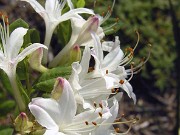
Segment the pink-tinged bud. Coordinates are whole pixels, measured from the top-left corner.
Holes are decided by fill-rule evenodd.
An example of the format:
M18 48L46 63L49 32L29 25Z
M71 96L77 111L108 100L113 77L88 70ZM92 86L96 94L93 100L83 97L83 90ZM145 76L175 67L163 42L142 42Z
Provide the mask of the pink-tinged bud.
M100 20L98 15L93 16L89 17L89 18L86 22L82 27L79 35L77 41L76 39L76 43L80 45L92 39L91 36L91 32L95 32L96 33L99 27L99 24Z
M14 122L14 126L16 131L22 133L22 134L29 133L30 133L33 126L33 123L29 121L28 117L27 117L26 113L22 112L17 116L17 117Z
M82 60L81 59L81 50L79 46L80 45L75 45L70 51L70 55L69 59L68 64L72 64L74 62Z
M48 69L44 67L41 63L41 62L43 55L43 48L40 48L38 49L32 53L29 59L29 63L32 69L36 70L40 72L46 72Z
M63 91L64 87L64 79L60 77L58 77L55 82L54 87L51 93L51 98L56 99L54 100L58 100L60 97Z

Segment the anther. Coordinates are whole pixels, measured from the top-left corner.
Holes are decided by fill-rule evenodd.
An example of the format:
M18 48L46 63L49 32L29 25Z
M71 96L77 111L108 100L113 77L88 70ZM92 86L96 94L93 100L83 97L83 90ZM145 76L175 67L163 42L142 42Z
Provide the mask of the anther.
M115 89L114 88L110 90L112 91L110 92L115 93Z
M102 103L99 103L99 107L102 108L103 108L103 107Z
M106 70L106 74L108 74L108 70Z
M120 80L119 84L120 82L120 84L124 84L124 80Z
M116 19L116 22L120 21L119 20L118 16Z
M88 121L85 121L85 124L88 125L89 125Z
M106 16L105 15L105 12L102 12L102 17Z
M115 132L118 133L120 133L120 128L115 128Z
M97 105L96 102L94 102L94 106L96 109Z
M97 126L97 123L96 122L92 122L93 125Z
M103 114L100 112L98 113L101 118Z

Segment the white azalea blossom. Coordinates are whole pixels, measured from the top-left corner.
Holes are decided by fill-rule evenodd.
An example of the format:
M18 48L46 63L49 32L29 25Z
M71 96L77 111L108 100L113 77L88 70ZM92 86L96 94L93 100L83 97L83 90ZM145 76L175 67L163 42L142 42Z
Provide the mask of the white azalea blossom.
M20 110L24 110L25 109L25 105L22 103L24 103L21 97L21 95L19 89L17 85L16 78L16 70L17 64L21 61L28 55L39 48L46 48L47 50L46 46L43 45L38 43L35 43L27 47L20 52L20 50L23 44L23 38L25 34L26 34L28 29L26 29L22 27L16 28L9 36L9 27L8 18L5 18L2 14L3 24L4 25L0 24L0 34L2 45L1 43L0 54L0 69L4 70L4 71L7 75L9 79L13 89L13 93Z
M66 79L61 78L60 80L61 84L63 87L61 96L57 100L50 98L44 99L46 98L34 98L30 104L29 102L29 108L31 112L35 117L38 123L47 129L46 130L44 134L45 135L76 135L87 135L99 127L101 127L101 124L112 117L113 118L117 116L112 116L117 114L118 108L118 103L115 99L114 101L114 105L109 109L107 105L107 102L103 101L101 102L103 106L99 107L98 107L94 110L86 111L81 113L77 115L76 114L77 107L73 91L69 83Z
M73 5L71 1L72 0L46 0L45 5L45 9L39 2L38 4L37 0L22 0L20 1L25 1L29 3L40 16L44 19L46 27L46 31L45 40L44 44L48 47L49 47L52 35L54 30L57 26L60 23L64 21L68 20L72 18L78 18L81 17L77 14L82 13L93 14L95 13L91 10L86 8L81 8L73 9ZM63 14L62 15L62 11L66 3L66 1L70 8L71 9L67 12ZM46 64L47 58L47 53L45 50L45 56L44 54L45 62Z
M79 65L79 62L74 62L72 65L72 73L69 79L69 81L74 91L77 103L83 105L84 109L91 108L92 110L93 106L93 102L98 102L97 103L108 98L109 95L112 94L112 88L119 85L120 84L116 82L118 81L114 79L110 74L106 76L102 77L92 78L90 73L88 73L89 67L89 63L91 55L90 54L90 48L86 46L82 57L81 63Z
M135 104L136 102L136 97L134 93L133 92L132 87L128 81L126 79L128 74L129 76L130 72L131 71L125 69L123 65L123 64L127 64L131 59L127 57L124 57L124 53L123 52L120 48L120 42L117 36L115 41L116 42L114 42L110 44L112 46L107 46L107 43L101 44L100 40L96 33L92 32L92 36L94 40L94 49L92 49L91 54L94 57L95 61L95 66L93 71L91 72L92 78L96 78L98 77L105 76L107 74L111 75L112 78L113 76L115 80L120 83L119 84L118 87L116 85L115 88L121 87L124 91L125 90L129 97L133 99ZM104 56L103 51L104 50L108 51L108 55Z

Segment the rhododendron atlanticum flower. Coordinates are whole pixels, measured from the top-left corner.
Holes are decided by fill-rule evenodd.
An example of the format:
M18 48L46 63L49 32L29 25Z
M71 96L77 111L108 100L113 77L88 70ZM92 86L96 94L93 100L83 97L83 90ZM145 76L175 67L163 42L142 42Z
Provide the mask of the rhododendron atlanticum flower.
M26 34L28 29L26 29L22 27L16 28L9 36L9 29L8 18L3 15L2 14L3 24L2 26L0 23L0 33L2 44L0 50L0 67L8 76L10 81L13 88L13 93L14 91L15 98L19 105L19 107L25 108L25 106L21 103L23 103L22 99L18 99L16 98L21 97L16 83L16 70L17 64L21 61L28 55L39 48L47 48L43 45L38 43L35 43L27 47L21 52L20 51L21 47L23 44L23 38L25 34ZM22 110L24 110L23 108Z
M104 100L101 107L97 107L95 110L91 110L83 112L77 115L76 114L77 107L73 91L69 83L66 79L60 78L58 78L59 82L60 87L61 85L61 90L59 98L56 97L55 99L51 98L35 98L31 100L33 101L29 104L29 108L31 112L35 117L38 123L44 127L46 128L45 135L56 135L54 134L63 135L71 135L69 134L76 135L87 134L87 135L95 129L100 126L103 122L111 117L112 117L111 110L116 111L115 113L117 113L118 109L108 109L107 104ZM116 100L114 104L111 108L118 108L118 104Z
M108 98L109 95L112 94L111 89L112 89L119 84L117 82L113 77L108 76L93 78L91 76L88 71L89 69L89 63L91 55L90 54L90 48L87 46L86 46L84 51L82 59L80 65L79 62L74 62L72 65L72 73L69 79L69 81L74 91L77 103L83 105L84 110L85 109L90 108L92 109L93 107L93 103L96 102L98 103L99 102Z
M125 70L123 64L127 64L131 59L130 57L124 57L124 54L120 48L120 42L117 36L116 39L114 43L111 43L111 46L105 46L104 48L109 52L105 57L103 53L103 45L105 45L106 44L101 44L99 37L95 34L97 33L92 32L92 36L94 40L94 48L91 52L91 53L95 60L95 65L94 69L91 74L92 74L92 78L94 78L108 74L112 77L119 82L119 83L118 87L116 85L115 88L121 87L123 89L127 92L128 96L134 100L134 103L136 103L136 97L134 93L133 92L132 87L128 81L126 79L127 75L129 75L129 70Z
M48 47L49 47L52 35L54 30L58 24L62 22L70 19L71 18L78 18L81 17L77 14L81 13L94 14L92 10L85 8L81 8L73 9L73 5L71 1L72 0L46 0L45 7L45 8L40 5L41 4L36 1L38 0L22 0L20 1L25 1L31 4L31 5L38 14L44 19L46 27L46 33L45 40L44 44ZM66 3L67 2L70 9L69 11L63 14L62 15L62 11ZM45 51L46 53L44 54L45 62L47 61L45 57L47 57L47 52Z

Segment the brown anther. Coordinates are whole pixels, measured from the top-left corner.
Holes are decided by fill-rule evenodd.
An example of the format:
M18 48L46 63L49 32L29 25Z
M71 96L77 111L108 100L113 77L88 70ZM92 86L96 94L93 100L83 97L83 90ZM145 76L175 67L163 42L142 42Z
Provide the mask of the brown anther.
M115 89L114 88L110 90L112 91L110 92L115 93Z
M120 122L120 118L119 118L115 120L115 124L117 122Z
M121 117L125 117L125 114L122 114Z
M106 70L106 74L108 74L108 70Z
M119 82L120 84L124 84L124 80L120 80Z
M98 113L101 118L103 114L100 112Z
M88 121L85 121L85 124L88 125L89 125Z
M97 107L97 105L94 101L94 107Z
M115 132L118 133L120 133L120 128L115 128Z
M118 16L116 19L116 22L120 21L119 20Z
M105 12L102 12L102 17L106 16L105 15Z
M89 67L88 72L88 73L93 71L94 69L94 67Z
M118 87L117 89L116 87L116 93L120 92L119 91Z
M103 108L103 107L102 103L99 103L99 107L102 108Z
M96 122L92 122L93 125L97 126L97 123Z

